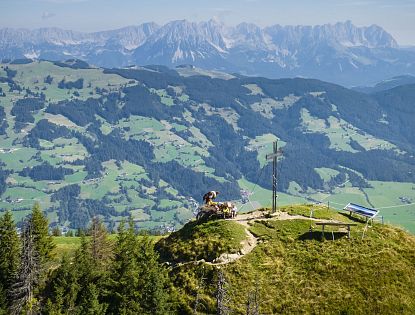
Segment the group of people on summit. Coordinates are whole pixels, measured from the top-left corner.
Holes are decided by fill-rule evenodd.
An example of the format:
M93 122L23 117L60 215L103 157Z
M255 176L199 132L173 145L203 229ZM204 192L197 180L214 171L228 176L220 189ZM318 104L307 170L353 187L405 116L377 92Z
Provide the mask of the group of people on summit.
M237 207L233 204L230 202L216 202L215 203L214 198L215 200L219 193L218 191L210 191L203 195L203 200L206 206L207 206L216 210L216 212L222 212L225 218L234 218L236 215L237 211Z

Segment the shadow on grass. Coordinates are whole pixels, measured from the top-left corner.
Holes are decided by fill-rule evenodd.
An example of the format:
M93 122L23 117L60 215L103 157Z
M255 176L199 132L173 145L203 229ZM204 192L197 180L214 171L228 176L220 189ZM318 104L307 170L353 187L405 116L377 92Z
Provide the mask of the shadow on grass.
M361 223L365 224L366 222L366 220L361 218L355 217L350 215L349 213L339 212L339 214L351 220L352 221L359 223Z
M345 237L347 238L347 232L339 232L341 231L329 232L325 231L324 234L321 230L319 231L313 231L311 232L309 231L299 236L299 240L305 241L308 240L315 240L319 241L328 240L328 241L333 240L337 240L342 238Z

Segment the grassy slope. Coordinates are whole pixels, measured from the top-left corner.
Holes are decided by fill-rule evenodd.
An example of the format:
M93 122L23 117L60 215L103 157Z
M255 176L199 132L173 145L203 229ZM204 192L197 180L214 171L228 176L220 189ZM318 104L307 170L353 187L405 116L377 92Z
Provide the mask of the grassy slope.
M352 240L345 238L343 233L334 233L336 241L331 241L332 233L326 233L327 240L322 240L320 231L309 234L310 220L287 220L285 221L257 221L250 229L260 240L259 245L249 254L233 263L221 267L228 282L229 306L235 314L245 314L247 297L258 287L260 310L261 314L293 313L344 314L412 314L415 307L415 237L401 230L387 225L375 225L369 229L364 239L362 239L363 223L352 229ZM205 309L206 313L216 312L214 297L217 270L214 266L202 264L184 266L173 269L172 274L184 303L183 312L191 312L197 291L199 292L200 306L199 310ZM322 209L315 211L315 216L327 218L337 217L345 221L349 219L337 213ZM292 207L288 210L293 214L308 214L310 209L305 207ZM199 289L201 277L205 278L203 288Z
M176 262L185 262L203 259L207 261L212 261L223 253L237 253L241 248L241 243L245 238L244 227L237 223L230 221L219 220L215 221L211 221L201 224L195 221L191 221L178 231L173 233L168 237L161 240L157 245L163 259Z

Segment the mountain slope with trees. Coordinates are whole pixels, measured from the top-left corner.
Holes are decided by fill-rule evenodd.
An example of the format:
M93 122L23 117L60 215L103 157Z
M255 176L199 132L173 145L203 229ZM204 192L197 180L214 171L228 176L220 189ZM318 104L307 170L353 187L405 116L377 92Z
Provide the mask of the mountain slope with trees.
M131 216L143 229L168 231L176 229L188 221L204 193L212 189L220 191L220 200L235 200L241 207L249 198L257 204L267 206L269 199L271 165L266 164L265 155L272 150L272 142L278 139L284 153L279 163L278 185L281 203L303 202L307 200L318 201L333 193L332 201L341 205L351 201L374 207L409 204L415 200L415 153L413 111L414 89L409 85L369 95L318 80L298 79L272 79L235 76L189 68L170 69L163 66L154 66L118 69L98 69L71 60L65 63L39 62L2 64L0 70L0 85L5 94L0 100L4 131L1 136L0 175L1 209L11 208L16 217L22 217L29 213L35 199L47 210L51 225L74 229L86 227L93 216L99 216L110 229L115 229L123 217ZM384 211L388 218L415 231L415 215L410 207L409 211L394 217L394 210ZM82 86L65 86L61 82L82 82ZM262 193L248 195L254 187Z

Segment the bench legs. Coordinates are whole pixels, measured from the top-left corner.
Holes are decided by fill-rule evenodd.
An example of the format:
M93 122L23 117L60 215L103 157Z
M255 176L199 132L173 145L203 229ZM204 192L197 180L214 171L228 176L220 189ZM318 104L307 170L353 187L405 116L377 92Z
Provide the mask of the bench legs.
M351 229L350 225L347 225L347 236L350 241L351 238ZM322 228L322 239L326 238L325 237L325 226L323 223ZM332 236L334 241L334 233L332 230ZM311 233L311 230L310 231Z

